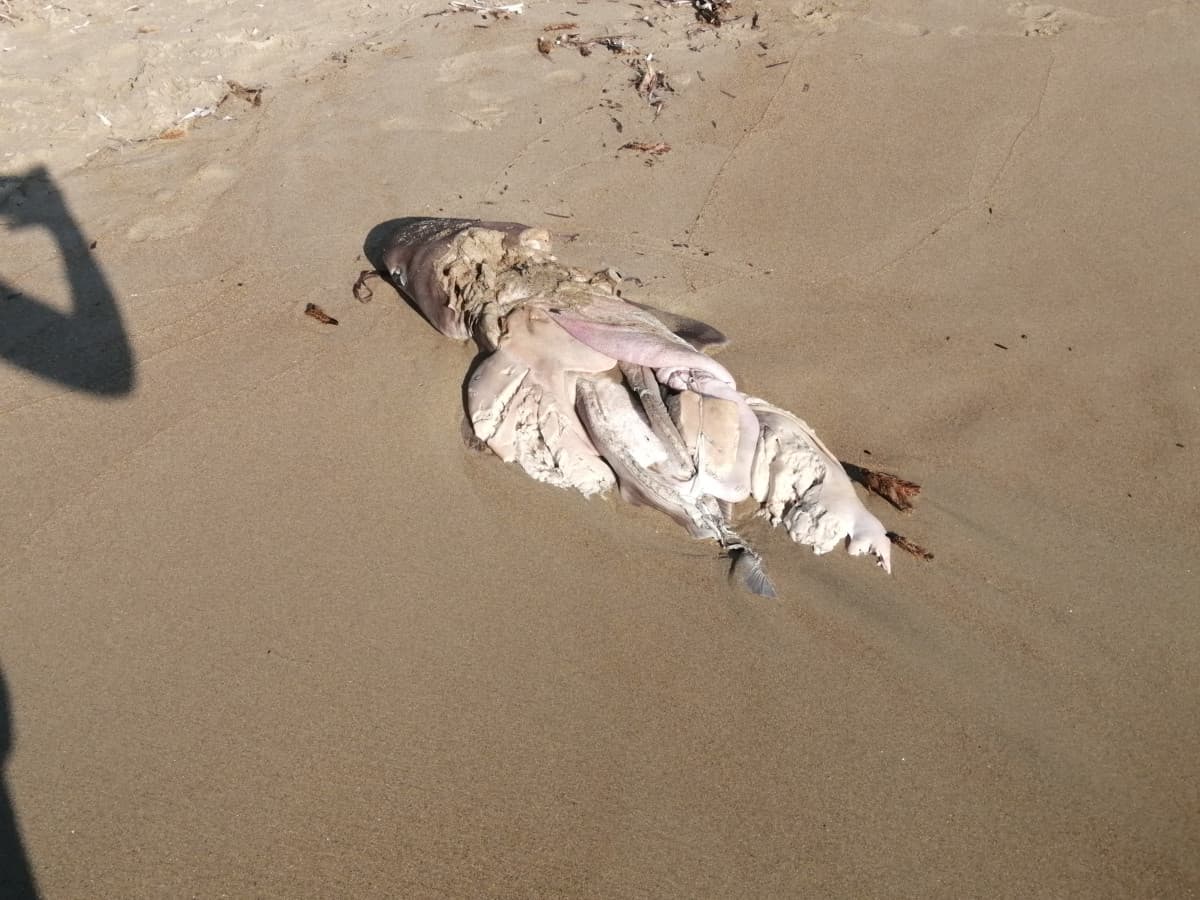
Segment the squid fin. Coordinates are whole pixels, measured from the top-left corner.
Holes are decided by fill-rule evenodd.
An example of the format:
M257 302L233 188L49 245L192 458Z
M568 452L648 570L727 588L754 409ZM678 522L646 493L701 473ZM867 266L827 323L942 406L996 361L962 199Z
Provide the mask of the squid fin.
M764 567L761 557L750 548L742 547L731 551L732 564L729 575L730 580L744 587L756 595L775 600L778 594Z

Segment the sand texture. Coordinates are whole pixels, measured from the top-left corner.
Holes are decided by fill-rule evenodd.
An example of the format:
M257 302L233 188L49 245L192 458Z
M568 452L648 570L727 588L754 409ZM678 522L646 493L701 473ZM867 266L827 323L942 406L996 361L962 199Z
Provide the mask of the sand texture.
M344 0L59 5L0 0L0 850L0 897L915 897L1190 897L1200 893L1200 178L1200 7L1189 1L1072 0L1072 8L994 0L800 0L725 8L720 28L698 23L691 6L534 0L508 19ZM564 261L637 278L627 296L710 322L732 339L718 357L746 391L800 414L844 461L895 473L924 486L913 513L865 500L882 522L935 553L930 563L896 551L892 577L840 552L817 558L759 520L743 530L765 557L781 599L764 602L725 584L726 560L654 511L547 487L464 443L459 428L470 349L440 336L381 282L367 304L350 294L371 228L406 215L477 216L550 228ZM565 46L570 35L620 38L633 52ZM315 303L338 325L304 314Z

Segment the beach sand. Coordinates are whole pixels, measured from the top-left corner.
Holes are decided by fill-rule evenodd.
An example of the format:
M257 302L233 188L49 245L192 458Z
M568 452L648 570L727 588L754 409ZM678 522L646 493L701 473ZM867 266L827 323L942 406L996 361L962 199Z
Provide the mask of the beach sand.
M1199 9L1192 4L818 1L733 5L719 29L698 26L690 6L537 0L504 21L423 2L392 10L338 0L306 0L281 15L248 3L128 4L99 0L63 19L17 0L0 5L2 251L0 261L0 672L1 764L0 852L12 894L34 880L42 897L1193 897L1200 891L1200 354ZM768 602L729 587L719 554L653 511L556 490L462 444L461 389L472 351L438 336L384 284L367 305L350 296L368 230L390 217L428 214L516 220L553 229L565 262L614 267L639 280L628 296L713 322L733 339L719 357L746 390L797 412L847 461L895 472L925 487L911 515L868 501L885 523L934 551L932 563L899 554L892 577L841 552L818 558L760 523L748 525L782 597ZM545 26L567 21L584 37L619 33L670 76L658 111L634 90L633 55L536 48ZM620 148L629 141L670 144L659 157ZM309 302L339 319L336 328L303 315ZM225 97L230 78L263 94Z

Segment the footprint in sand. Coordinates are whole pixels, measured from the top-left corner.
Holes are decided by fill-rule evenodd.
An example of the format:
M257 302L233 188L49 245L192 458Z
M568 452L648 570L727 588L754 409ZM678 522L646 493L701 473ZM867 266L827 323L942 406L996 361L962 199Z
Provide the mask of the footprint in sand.
M1061 32L1064 26L1063 10L1051 5L1041 4L1014 3L1008 7L1008 14L1021 19L1021 24L1024 36L1054 36Z
M438 74L429 91L419 99L413 108L390 117L379 124L381 130L389 132L401 131L447 133L462 133L476 129L493 130L506 120L513 108L520 108L521 81L511 79L481 77L474 80L468 79L471 64L480 66L479 73L486 75L497 73L496 67L485 65L487 57L494 59L496 54L467 53L444 61L438 67Z
M153 196L158 209L149 213L131 226L126 233L127 239L134 242L183 234L196 229L211 207L236 181L240 173L234 167L211 162L180 184L161 189Z
M793 14L799 19L802 26L818 35L832 32L837 30L839 20L866 7L866 3L859 0L801 0L791 7Z
M580 83L585 77L581 71L564 68L549 69L538 79L498 77L526 62L526 48L508 47L495 50L462 53L438 64L434 87L427 96L428 106L424 111L394 116L379 124L383 131L427 131L459 133L476 129L493 130L508 118L512 110L527 107L530 95L536 95L546 83L558 86Z
M854 17L866 25L903 37L923 37L931 34L931 29L919 23L878 17L869 13L869 4L863 0L802 0L791 7L793 13L800 20L801 26L818 36L836 31L840 20Z
M564 68L557 68L548 71L542 76L542 80L552 85L570 85L579 83L583 81L585 77L583 72L576 70Z
M918 23L906 22L876 18L872 16L864 16L862 20L864 24L880 29L888 33L904 37L924 37L932 34L931 29Z
M485 51L469 51L447 58L438 65L436 81L449 84L467 81L476 84L482 79L501 74L517 64L526 54L527 49L523 46L511 46Z
M456 102L448 100L437 104L423 113L410 115L404 114L395 115L379 123L379 130L386 132L415 132L462 133L477 129L492 130L498 126L509 116L511 105L506 102L479 102L470 98L458 97Z
M1058 7L1048 4L1034 4L1026 2L1011 3L1007 10L1009 15L1020 19L1024 35L1040 37L1057 35L1069 24L1073 27L1078 24L1099 25L1110 24L1112 19L1065 7Z

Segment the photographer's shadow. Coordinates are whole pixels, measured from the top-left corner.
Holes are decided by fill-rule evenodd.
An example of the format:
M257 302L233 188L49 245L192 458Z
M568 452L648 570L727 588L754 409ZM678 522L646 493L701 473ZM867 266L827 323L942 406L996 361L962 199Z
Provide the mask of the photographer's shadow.
M37 894L34 880L21 838L5 775L5 767L12 743L12 730L7 691L2 671L0 674L0 898L7 900L36 900Z
M0 359L66 387L112 398L130 393L134 385L133 356L114 296L87 240L48 173L40 167L18 176L0 176L0 221L6 229L45 228L57 243L70 288L72 309L66 314L19 290L5 280L5 269L14 265L11 257L3 257L0 266Z

